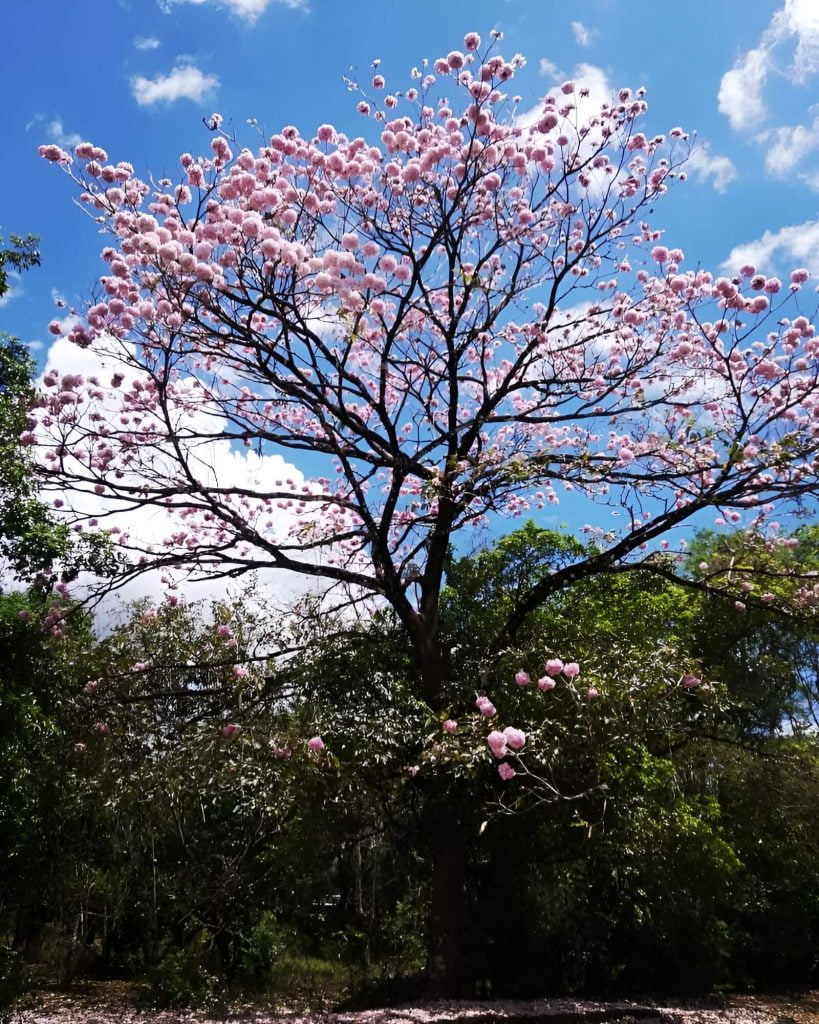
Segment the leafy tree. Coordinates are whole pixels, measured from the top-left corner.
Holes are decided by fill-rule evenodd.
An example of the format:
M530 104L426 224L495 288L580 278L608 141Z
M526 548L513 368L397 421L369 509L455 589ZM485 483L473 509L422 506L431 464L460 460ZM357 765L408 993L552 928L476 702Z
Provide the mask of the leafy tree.
M39 579L44 581L55 560L66 553L68 546L68 530L66 526L55 522L49 509L37 499L34 468L29 449L20 445L19 438L27 429L29 409L34 397L32 382L34 364L25 346L11 336L0 334L0 552L7 570L18 578Z
M326 124L309 140L286 127L257 152L234 152L219 132L207 157L182 156L185 179L176 188L142 181L90 142L76 147L76 162L57 146L44 146L41 155L65 168L111 234L103 296L69 335L116 367L112 381L48 372L32 437L56 486L72 485L78 511L89 507L82 495L98 495L107 510L159 507L178 519L160 545L145 545L131 532L119 537L134 557L122 579L154 566L230 575L269 565L336 584L354 601L387 602L406 632L416 665L415 693L437 713L449 706L451 686L441 634L441 597L450 545L464 527L555 501L564 487L618 508L623 530L593 532L590 545L520 591L480 648L488 667L516 638L527 617L553 595L587 576L644 571L693 583L656 545L675 529L712 510L763 535L770 508L790 509L817 486L817 339L800 303L807 270L794 270L784 300L781 282L745 268L735 280L684 267L683 252L658 243L662 234L645 222L649 210L679 174L688 149L684 133L648 137L637 128L646 102L626 89L599 110L570 82L545 100L529 124L503 98L520 65L468 33L465 54L454 50L404 93L383 95L382 74L360 90L359 111L372 138L349 138ZM463 883L463 842L449 815L441 813L432 889L441 905L431 943L430 968L445 987L458 988L462 965L451 938ZM231 442L257 453L259 477L216 475L213 455ZM285 478L273 456L302 452L316 468L312 480Z
M40 265L40 255L37 247L39 240L36 236L30 234L24 237L13 234L10 236L11 248L4 248L2 235L0 238L0 298L11 289L8 278L9 268L18 273Z

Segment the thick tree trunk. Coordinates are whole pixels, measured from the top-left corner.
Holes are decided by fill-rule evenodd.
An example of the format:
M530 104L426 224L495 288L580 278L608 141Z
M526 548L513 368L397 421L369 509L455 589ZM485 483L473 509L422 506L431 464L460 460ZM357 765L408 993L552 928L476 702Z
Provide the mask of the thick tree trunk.
M430 993L437 996L463 996L468 980L467 959L465 949L467 933L467 843L457 796L444 778L430 778L424 807L425 833L429 846L431 871L429 912L427 922L427 980ZM433 624L427 616L419 615L414 624L413 637L423 697L434 712L441 712L447 707L446 676L446 663L437 634L437 623Z
M468 978L465 948L467 929L467 895L466 891L467 851L464 833L454 823L450 826L440 825L437 834L431 837L432 869L427 940L427 976L430 992L437 996L464 996Z

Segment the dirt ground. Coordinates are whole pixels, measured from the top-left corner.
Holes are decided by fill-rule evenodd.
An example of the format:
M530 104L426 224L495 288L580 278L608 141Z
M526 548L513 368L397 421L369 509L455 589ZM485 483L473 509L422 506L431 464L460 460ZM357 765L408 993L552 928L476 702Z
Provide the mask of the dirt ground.
M288 1011L236 1010L217 1016L191 1011L144 1011L133 1009L109 986L91 987L74 994L43 993L30 1008L20 1010L14 1018L22 1024L208 1024L228 1021L232 1024L497 1024L655 1024L819 1024L819 992L810 992L792 997L755 995L725 998L720 1005L658 1005L647 1003L601 1003L581 1000L479 1001L443 1001L344 1013Z

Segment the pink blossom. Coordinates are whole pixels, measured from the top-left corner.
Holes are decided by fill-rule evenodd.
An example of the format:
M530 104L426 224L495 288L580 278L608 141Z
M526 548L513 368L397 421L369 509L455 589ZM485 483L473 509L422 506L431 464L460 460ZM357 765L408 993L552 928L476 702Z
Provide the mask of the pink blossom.
M464 45L466 50L471 51L475 51L480 47L481 41L480 35L478 33L473 31L466 34L464 38Z
M503 781L508 781L515 777L517 773L515 769L510 765L505 762L498 766L498 773Z
M568 679L572 679L580 674L580 668L578 664L579 663L571 662L564 666L563 673Z
M564 670L564 664L562 660L557 658L547 660L545 667L546 674L553 677L558 675Z
M555 680L548 676L544 676L538 680L537 686L541 691L548 692L556 686Z
M457 721L450 719L446 719L443 723L442 727L445 732L450 733L454 733L457 728Z
M495 707L487 697L483 696L479 696L475 703L482 716L489 718L494 717L497 713Z
M497 759L506 756L507 748L506 738L503 732L494 730L488 734L486 741L492 752Z
M515 681L518 686L524 686L529 685L530 681L530 677L528 673L521 669L515 675Z
M231 740L236 738L241 734L242 730L241 726L237 724L227 724L222 727L221 734L224 739Z
M701 678L692 673L688 673L682 677L682 685L687 688L695 688L701 684Z
M50 162L65 163L71 162L68 154L58 146L54 144L49 144L40 146L38 151L39 155Z
M746 606L744 602L738 600L734 602L735 609L739 612L743 612L746 610Z
M307 748L312 752L319 752L325 748L325 744L320 736L315 736L307 741Z
M586 691L587 698L592 699L599 697L599 690L594 686L589 686Z
M526 742L526 733L519 729L512 727L507 727L503 730L503 734L506 743L511 750L518 750L522 749Z
M379 89L383 89L385 86L385 78L381 75L375 75L372 80L373 88Z
M110 725L106 722L97 722L94 727L97 733L103 736L108 736L111 732Z
M807 281L810 276L810 274L808 270L804 268L800 268L792 271L790 277L791 285L800 285Z

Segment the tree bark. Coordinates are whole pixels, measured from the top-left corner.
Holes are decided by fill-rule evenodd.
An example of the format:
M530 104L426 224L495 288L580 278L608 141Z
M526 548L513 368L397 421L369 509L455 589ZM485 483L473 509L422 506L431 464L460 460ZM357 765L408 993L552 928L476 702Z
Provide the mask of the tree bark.
M465 950L467 919L466 877L467 871L467 849L463 831L454 823L447 825L439 823L437 834L432 837L432 862L429 915L427 933L427 980L431 994L438 996L464 996L468 978Z

